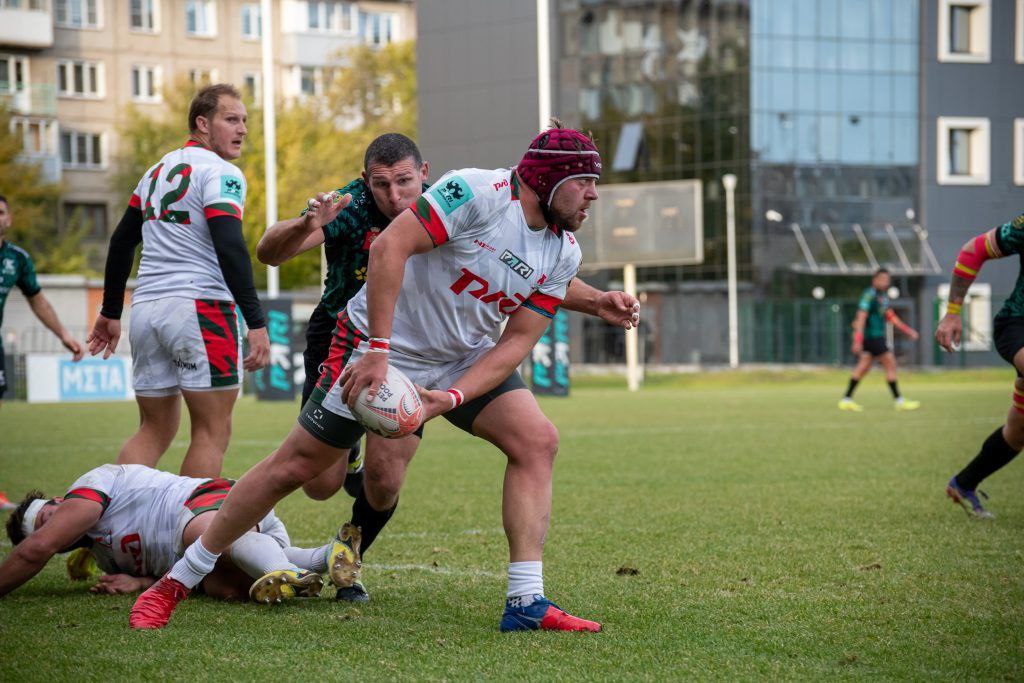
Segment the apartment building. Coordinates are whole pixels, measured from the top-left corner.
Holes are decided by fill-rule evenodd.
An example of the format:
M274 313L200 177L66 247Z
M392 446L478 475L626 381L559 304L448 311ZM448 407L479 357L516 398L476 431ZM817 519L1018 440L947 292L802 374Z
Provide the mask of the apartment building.
M260 0L0 0L0 94L13 110L12 127L23 136L25 157L40 162L48 179L64 181L63 216L79 211L90 224L93 239L104 240L120 214L128 189L112 186L112 175L121 146L118 132L129 104L158 117L163 104L162 87L182 79L232 82L260 98L262 18ZM273 0L277 90L287 99L322 93L326 69L339 65L338 52L360 43L376 45L415 38L415 7L412 0L339 1L335 0Z

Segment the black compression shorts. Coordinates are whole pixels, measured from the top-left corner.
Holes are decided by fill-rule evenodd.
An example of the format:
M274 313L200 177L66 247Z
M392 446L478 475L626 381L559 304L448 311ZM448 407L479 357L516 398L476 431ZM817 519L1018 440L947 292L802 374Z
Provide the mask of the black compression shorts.
M1024 346L1024 317L1001 316L994 319L994 342L998 353L1009 364L1014 365L1014 357ZM1021 371L1017 368L1017 377L1024 377Z

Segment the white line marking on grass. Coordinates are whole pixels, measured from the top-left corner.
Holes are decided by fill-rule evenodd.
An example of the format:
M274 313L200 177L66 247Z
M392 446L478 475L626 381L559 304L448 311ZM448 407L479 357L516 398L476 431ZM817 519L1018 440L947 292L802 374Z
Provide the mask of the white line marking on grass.
M394 565L388 564L381 565L373 564L368 564L363 567L379 571L424 571L437 574L459 576L470 576L499 579L505 578L505 574L476 569L464 569L430 565L414 564L398 564Z

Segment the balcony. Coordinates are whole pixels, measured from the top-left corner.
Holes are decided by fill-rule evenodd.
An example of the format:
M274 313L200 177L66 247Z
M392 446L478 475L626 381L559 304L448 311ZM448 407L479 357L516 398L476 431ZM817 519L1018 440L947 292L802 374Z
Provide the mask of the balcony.
M0 46L30 49L41 49L50 47L54 44L53 27L53 18L51 8L51 0L0 0Z
M48 84L32 84L10 89L11 84L0 81L0 104L7 107L13 114L18 114L51 117L56 116L56 97L55 86ZM1 15L4 10L0 10Z

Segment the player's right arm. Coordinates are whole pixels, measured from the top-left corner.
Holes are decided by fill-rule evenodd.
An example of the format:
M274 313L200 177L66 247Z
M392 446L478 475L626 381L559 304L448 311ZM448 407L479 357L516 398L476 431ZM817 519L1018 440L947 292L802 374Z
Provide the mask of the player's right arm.
M973 237L964 244L956 260L951 279L946 313L936 330L936 341L946 351L953 352L962 339L962 320L960 314L968 289L987 260L1002 258L1024 251L1024 213L1011 221Z
M307 209L301 217L277 222L269 228L260 240L257 247L257 258L266 265L278 266L299 254L323 244L325 240L324 228L338 217L340 213L352 200L351 194L335 192L319 193L308 201Z
M63 551L76 542L99 520L103 513L103 506L95 501L78 498L70 498L64 500L44 525L17 545L0 567L0 596L6 595L29 580L43 569L52 556Z
M374 241L369 250L368 275L366 284L368 325L372 352L374 348L374 340L390 339L395 306L403 281L406 262L411 255L428 252L436 246L429 233L425 230L411 209L400 214ZM343 374L342 401L351 406L359 392L369 387L374 389L367 394L367 400L372 400L376 388L384 381L387 371L387 353L370 352L365 354L357 361L347 366Z
M94 356L102 351L104 359L109 358L116 350L121 333L120 319L123 309L126 284L130 274L136 250L142 239L143 216L140 197L137 191L132 196L126 211L111 237L105 266L103 304L94 325L86 340L90 354Z

